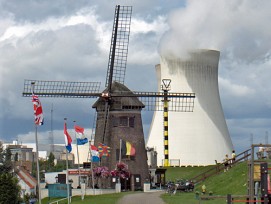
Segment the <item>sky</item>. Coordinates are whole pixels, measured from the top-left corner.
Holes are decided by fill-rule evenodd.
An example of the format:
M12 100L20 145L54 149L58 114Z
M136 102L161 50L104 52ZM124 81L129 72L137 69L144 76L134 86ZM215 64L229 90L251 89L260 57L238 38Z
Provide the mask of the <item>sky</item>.
M101 82L101 91L105 86L105 82L115 5L126 5L133 6L125 85L135 91L156 91L157 84L154 65L159 64L159 56L165 52L171 52L178 56L184 56L189 49L212 49L220 51L219 74L218 79L221 100L226 120L232 141L237 152L248 149L252 143L262 143L271 142L271 79L271 43L270 39L271 33L270 21L271 17L271 1L267 0L244 1L214 0L149 0L145 1L125 0L60 0L56 1L50 0L45 1L33 0L0 0L0 91L0 140L7 142L17 140L22 143L35 142L33 118L33 109L30 97L22 97L22 93L25 79L67 81L84 81ZM93 99L40 98L43 107L45 120L44 126L38 126L38 136L40 144L59 143L64 143L63 130L63 119L67 118L67 125L71 132L74 122L86 129L86 135L90 137L94 118ZM147 136L153 113L142 111L145 136ZM52 129L54 138L50 139Z

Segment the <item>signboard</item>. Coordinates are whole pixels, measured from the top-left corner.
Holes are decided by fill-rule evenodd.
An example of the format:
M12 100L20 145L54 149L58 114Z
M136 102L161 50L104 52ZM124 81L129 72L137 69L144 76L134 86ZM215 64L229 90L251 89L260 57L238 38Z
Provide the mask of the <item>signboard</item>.
M86 169L88 168L89 170L91 167L91 162L83 162L83 168Z
M49 198L56 197L67 197L67 184L48 184L48 192ZM72 196L72 193L71 184L69 184L69 195Z
M91 171L86 169L80 169L80 175L89 175ZM77 170L68 170L68 174L71 175L79 175L79 171Z
M260 181L261 179L261 173L260 164L254 164L254 181Z

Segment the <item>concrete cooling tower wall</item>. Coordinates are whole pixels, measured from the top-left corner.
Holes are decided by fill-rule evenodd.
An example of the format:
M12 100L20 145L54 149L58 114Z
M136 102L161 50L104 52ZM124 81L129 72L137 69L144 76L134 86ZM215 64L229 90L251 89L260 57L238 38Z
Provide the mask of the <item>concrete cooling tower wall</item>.
M196 93L194 112L169 112L168 117L168 125L169 159L170 165L180 164L182 166L190 165L195 166L215 164L215 160L221 162L225 157L225 153L230 155L233 148L225 120L220 100L218 85L218 72L219 52L212 50L199 50L190 53L190 57L185 59L165 57L161 56L160 65L156 66L157 79L159 83L163 79L171 79L171 90L168 92L191 93ZM164 158L163 111L159 112L155 112L153 118L147 142L147 147L154 148L157 152L157 165L162 167ZM160 86L158 82L158 91L161 91Z

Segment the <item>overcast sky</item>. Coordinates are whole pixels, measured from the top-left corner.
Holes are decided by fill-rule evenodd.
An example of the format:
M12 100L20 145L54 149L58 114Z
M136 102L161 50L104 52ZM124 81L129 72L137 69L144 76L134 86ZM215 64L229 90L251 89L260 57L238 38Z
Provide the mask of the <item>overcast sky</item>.
M265 143L269 135L269 144L271 140L271 82L270 78L271 74L271 29L270 25L271 13L271 1L267 0L240 1L218 0L149 0L145 1L125 0L114 1L110 0L48 0L44 1L34 0L0 0L0 86L1 90L0 101L0 138L5 142L10 142L17 139L21 142L29 142L34 141L33 109L30 98L22 97L24 79L79 81L90 81L101 82L101 89L104 88L112 29L115 5L133 5L129 50L125 83L131 90L142 91L156 91L157 84L154 67L159 61L159 54L168 51L181 56L189 49L215 49L221 52L219 67L219 86L221 99L228 127L235 149L239 152L249 148L253 138L254 143ZM64 143L63 130L63 118L68 117L68 128L72 128L74 119L77 124L86 128L89 138L93 126L94 112L92 108L93 100L87 99L40 98L44 109L45 125L38 127L40 143L50 143L49 136L51 129L53 129L55 143ZM143 110L144 130L147 136L152 115Z

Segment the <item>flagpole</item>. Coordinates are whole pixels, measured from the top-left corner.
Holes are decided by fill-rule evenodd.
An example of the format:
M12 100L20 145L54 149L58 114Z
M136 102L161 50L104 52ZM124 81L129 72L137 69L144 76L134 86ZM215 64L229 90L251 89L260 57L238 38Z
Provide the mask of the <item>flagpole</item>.
M68 152L66 148L66 178L67 190L67 194L68 204L70 204L70 196L69 193L70 195L69 184L69 180L68 165Z
M36 172L37 178L37 182L38 192L38 196L39 204L41 204L41 196L40 181L40 177L39 162L39 155L38 142L37 129L37 125L38 124L34 123L35 129L35 134L36 150L36 158L37 174ZM34 91L35 82L31 82L32 95L33 97Z
M92 186L94 195L95 195L95 191L94 182L94 178L93 167L93 163L92 154L91 156L91 165L92 179Z
M81 188L81 184L80 179L81 178L80 169L79 156L78 143L76 135L76 130L75 133L75 137L76 143L77 153L78 167L78 184ZM74 122L74 128L76 124L76 121L72 121Z
M39 154L38 143L37 130L37 126L35 123L35 133L36 149L36 159L37 171L36 175L37 173L37 178L38 192L38 196L39 204L41 204L41 196L40 181L40 177L39 162Z
M121 161L121 153L122 143L122 139L120 139L120 146L119 159L119 164Z
M92 178L92 185L93 193L95 196L94 182L93 167L93 165L92 161L93 163L91 148L90 150L90 155L91 167L90 167ZM91 145L94 135L93 137L93 130L92 128L91 138L89 142L89 147L90 149Z
M68 151L66 147L66 177L67 191L67 196L68 204L70 204L70 196L69 193L70 195L69 185L69 181L68 166ZM67 118L64 118L64 122L66 123Z
M121 161L121 157L122 157L121 153L122 145L122 139L120 139L120 146L119 159L119 164ZM120 180L120 174L119 176L118 183L120 184L121 183ZM121 187L120 188L121 190Z

